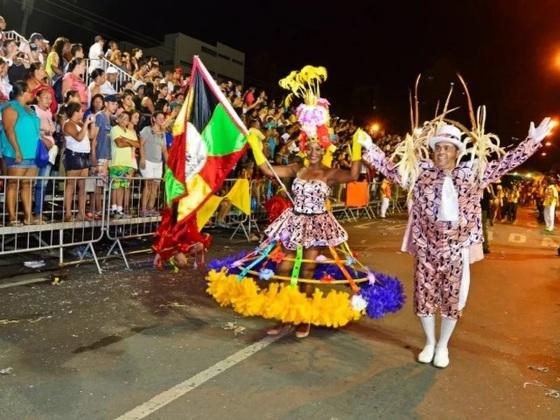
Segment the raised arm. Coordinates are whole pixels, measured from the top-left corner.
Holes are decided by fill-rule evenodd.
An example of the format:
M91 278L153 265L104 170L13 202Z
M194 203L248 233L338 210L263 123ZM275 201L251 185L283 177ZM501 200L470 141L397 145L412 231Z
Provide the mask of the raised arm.
M332 169L330 170L328 179L329 183L346 183L358 180L361 168L362 162L362 146L358 140L358 136L354 136L352 144L352 162L350 170L340 169Z
M387 158L385 154L378 146L374 144L370 136L362 130L360 128L354 135L357 139L358 143L365 149L362 158L365 163L379 171L392 182L401 185L402 183L398 170L393 162Z
M264 136L260 131L254 128L251 128L247 136L247 141L251 147L256 164L261 171L266 175L270 177L274 177L274 172L281 178L295 177L301 166L296 163L288 165L272 166L267 160L263 152L263 147L262 140Z
M529 132L527 138L518 144L516 148L510 151L500 159L489 163L484 173L482 186L483 188L487 185L498 180L502 176L511 170L520 165L535 153L541 146L542 140L549 134L551 127L551 119L548 117L542 120L538 127L535 128L533 121L530 124Z

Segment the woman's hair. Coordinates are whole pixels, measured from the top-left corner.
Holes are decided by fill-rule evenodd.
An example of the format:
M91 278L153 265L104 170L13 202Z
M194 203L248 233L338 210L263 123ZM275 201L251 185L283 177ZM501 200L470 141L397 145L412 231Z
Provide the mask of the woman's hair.
M165 116L165 114L162 109L157 109L151 114L152 121L155 121L156 117L161 114Z
M94 105L95 100L99 98L101 99L103 105L104 107L104 96L101 94L97 94L93 96L91 100L90 110L92 113L95 112Z
M127 111L122 111L119 115L117 119L118 120L123 116L127 115L130 121L131 113Z
M124 99L126 96L130 96L130 97L134 98L135 95L133 91L129 89L125 89L123 92L122 98Z
M71 97L73 97L79 94L77 90L68 90L66 94L64 100L65 103L68 103Z
M72 72L76 67L77 66L83 62L85 60L82 58L73 58L68 65L68 72Z
M128 112L127 112L129 115L130 116L130 120L132 120L132 116L136 114L138 114L140 118L141 114L140 111L139 111L135 109L135 110ZM139 118L138 124L140 123L140 119Z
M10 93L10 99L13 100L18 98L28 91L28 86L26 82L20 80L12 84L12 90Z
M77 112L81 110L81 104L73 102L69 103L65 106L65 112L68 119L71 119L73 115Z
M28 68L25 76L25 80L30 80L28 79L34 78L34 73L41 68L42 68L42 64L39 62L33 62L35 63L31 63L29 68Z
M54 52L58 55L59 61L59 66L62 66L63 58L63 51L64 45L65 45L70 42L67 38L63 37L58 37L55 41L52 48Z
M52 93L48 86L44 86L40 88L35 94L36 97L39 97L45 94L45 93L49 93L53 94ZM54 100L54 97L53 98Z
M148 82L145 84L144 91L144 96L146 96L153 100L154 96L154 86L152 82Z
M105 72L103 69L100 68L96 68L91 72L90 76L91 80L95 80L98 76L99 77L106 73Z
M169 103L167 100L163 99L158 99L154 105L154 109L158 110L163 111L166 105L169 105Z
M83 45L80 43L73 43L71 47L70 52L72 56L73 58L79 50L83 50Z

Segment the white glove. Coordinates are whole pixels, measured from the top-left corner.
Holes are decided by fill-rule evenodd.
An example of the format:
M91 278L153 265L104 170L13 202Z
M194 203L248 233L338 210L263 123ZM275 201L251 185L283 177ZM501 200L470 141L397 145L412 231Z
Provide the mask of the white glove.
M373 142L370 136L364 131L360 129L358 133L357 134L358 138L357 141L363 148L368 149L372 148L373 146Z
M546 136L550 134L552 128L551 121L551 117L545 117L541 122L538 127L535 128L535 126L533 122L530 123L530 129L529 127L528 137L539 142L543 140Z

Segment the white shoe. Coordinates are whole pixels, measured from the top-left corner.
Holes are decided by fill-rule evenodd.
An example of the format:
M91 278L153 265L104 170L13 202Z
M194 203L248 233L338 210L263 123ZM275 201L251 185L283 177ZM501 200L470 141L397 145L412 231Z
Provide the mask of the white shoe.
M446 348L436 348L435 355L433 359L433 363L435 367L442 368L446 368L449 364L449 358L448 349Z
M427 364L431 363L434 357L434 353L435 347L434 345L426 345L423 349L419 354L417 360L421 363Z

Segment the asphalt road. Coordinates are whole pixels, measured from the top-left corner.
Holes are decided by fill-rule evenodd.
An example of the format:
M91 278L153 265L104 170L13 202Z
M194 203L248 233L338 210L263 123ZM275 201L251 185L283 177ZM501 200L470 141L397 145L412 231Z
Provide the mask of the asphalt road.
M217 307L204 291L203 273L192 271L175 273L154 271L147 256L135 259L133 272L124 271L115 261L101 277L89 266L70 269L61 284L45 283L1 289L0 328L0 419L97 419L132 418L169 419L401 419L415 418L448 419L494 418L499 419L551 419L560 417L560 257L556 256L560 235L546 235L529 210L523 209L516 225L498 224L492 230L491 253L485 260L472 266L471 292L465 313L450 343L451 366L443 370L416 363L414 358L423 344L423 335L409 299L404 309L379 321L363 320L340 330L313 329L309 338L299 341L289 333L275 341L264 338L269 321L241 318L229 310ZM347 224L351 244L363 260L377 270L401 277L411 297L412 258L398 251L404 227L403 217ZM235 252L246 244L217 239L210 257Z

